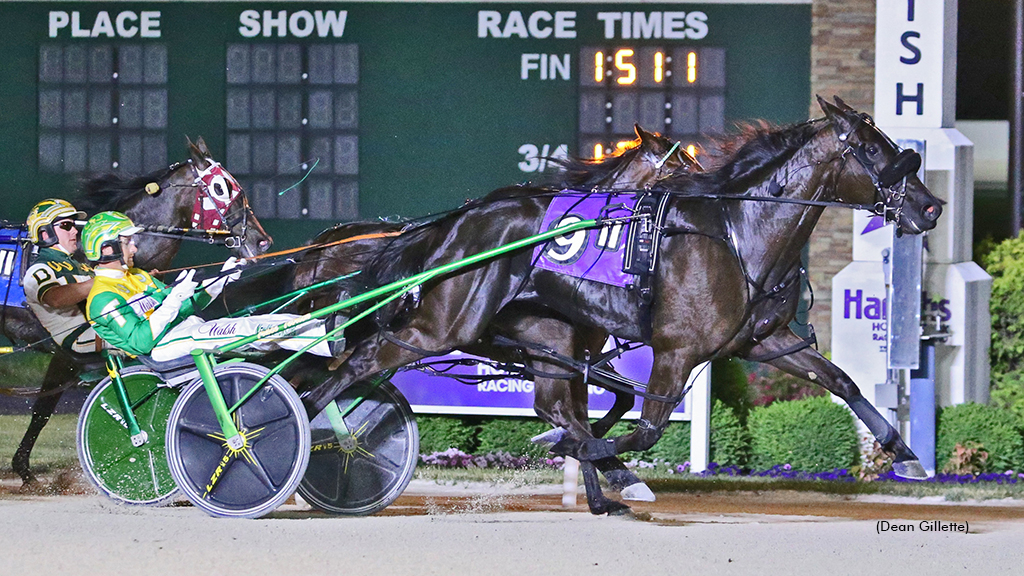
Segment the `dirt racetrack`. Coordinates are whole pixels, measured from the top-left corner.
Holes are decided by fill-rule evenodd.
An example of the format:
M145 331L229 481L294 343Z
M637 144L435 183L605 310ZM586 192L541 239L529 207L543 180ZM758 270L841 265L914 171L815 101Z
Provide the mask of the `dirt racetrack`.
M20 576L62 574L238 574L475 574L559 574L586 570L588 574L691 574L700 571L717 574L869 574L888 569L910 574L1020 574L1024 563L1024 505L1018 501L951 504L937 501L886 497L851 497L802 492L660 494L658 502L634 504L635 516L593 517L583 508L562 510L556 486L442 485L415 480L405 495L381 515L364 518L328 517L296 503L258 520L214 520L193 507L133 508L117 505L96 496L4 496L0 502L0 573ZM907 529L879 533L880 525ZM934 530L957 525L968 532Z

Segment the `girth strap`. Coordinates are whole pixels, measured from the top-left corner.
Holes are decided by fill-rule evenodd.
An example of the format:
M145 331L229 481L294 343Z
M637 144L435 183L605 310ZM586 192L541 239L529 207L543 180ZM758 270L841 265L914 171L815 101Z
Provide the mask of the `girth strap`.
M634 211L635 220L630 228L623 265L623 272L635 275L636 281L631 287L639 296L640 330L642 341L649 343L653 335L652 305L654 300L654 291L653 278L657 267L661 241L664 235L664 222L668 204L671 194L647 191L637 202Z

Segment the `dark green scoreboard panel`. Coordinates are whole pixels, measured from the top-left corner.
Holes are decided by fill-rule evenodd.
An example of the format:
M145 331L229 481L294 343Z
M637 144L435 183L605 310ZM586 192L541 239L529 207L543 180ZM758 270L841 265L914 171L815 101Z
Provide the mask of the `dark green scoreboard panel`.
M761 118L780 123L806 119L809 99L811 4L472 3L158 2L78 3L2 2L3 58L0 64L0 193L4 200L0 218L20 219L40 197L71 196L77 177L112 170L135 174L186 158L185 137L203 136L218 159L246 186L253 206L282 247L298 244L332 222L389 215L416 216L449 208L501 186L533 179L550 166L543 157L571 153L588 157L609 152L631 134L633 122L699 146L701 133L719 131L738 120Z

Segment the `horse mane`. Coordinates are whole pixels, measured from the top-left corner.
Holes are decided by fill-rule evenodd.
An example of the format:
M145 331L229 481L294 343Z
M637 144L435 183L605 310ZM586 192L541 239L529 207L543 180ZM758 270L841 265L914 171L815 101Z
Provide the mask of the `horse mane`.
M728 194L742 192L790 159L794 154L808 143L821 129L819 121L811 121L780 127L774 126L764 121L739 125L737 133L715 138L708 147L712 159L709 170L703 173L685 174L667 177L657 188L696 194Z
M169 167L160 169L147 174L136 176L123 176L113 173L108 173L80 182L78 196L75 200L74 205L91 216L99 212L111 210L125 211L145 190L146 185L153 182L160 183L169 177L171 173L181 167L176 164Z
M634 141L620 153L600 159L589 159L571 155L565 158L549 158L548 161L562 167L557 173L551 174L537 183L539 187L565 189L588 189L601 184L614 175L617 170L624 166L629 164L640 151L640 145L639 141Z

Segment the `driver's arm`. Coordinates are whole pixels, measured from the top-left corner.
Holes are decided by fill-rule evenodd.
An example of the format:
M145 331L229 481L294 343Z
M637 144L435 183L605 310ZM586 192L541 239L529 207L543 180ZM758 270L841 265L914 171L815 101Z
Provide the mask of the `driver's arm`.
M94 282L90 279L86 281L63 285L54 285L45 290L40 296L40 301L46 305L55 308L61 308L73 306L85 300L88 296Z

